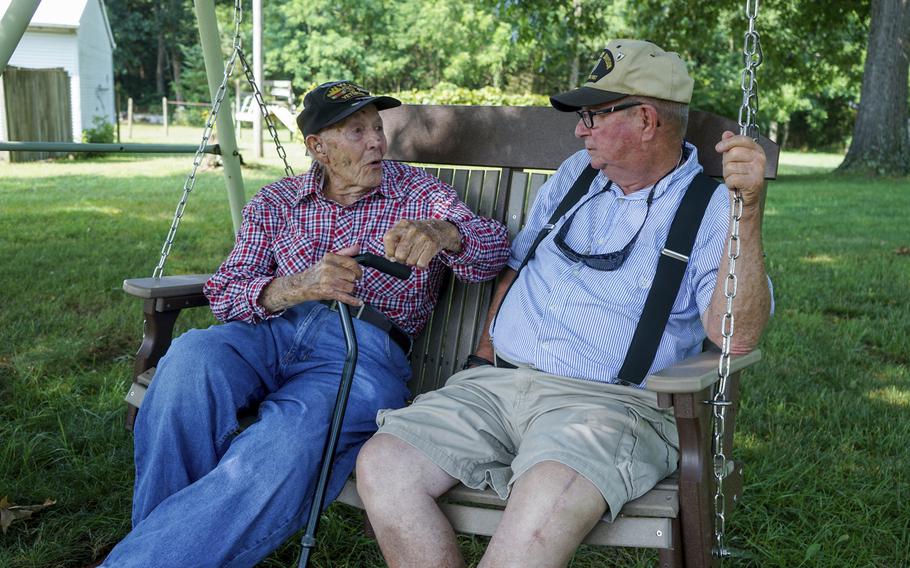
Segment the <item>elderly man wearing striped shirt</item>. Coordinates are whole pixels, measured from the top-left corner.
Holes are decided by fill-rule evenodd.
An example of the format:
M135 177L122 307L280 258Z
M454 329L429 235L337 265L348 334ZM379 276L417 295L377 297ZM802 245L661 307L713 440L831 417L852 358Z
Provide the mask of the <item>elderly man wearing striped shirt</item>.
M305 524L345 358L345 344L333 300L363 309L352 310L359 347L359 356L326 501L331 502L352 470L359 447L375 431L377 410L402 407L408 394L410 340L425 324L437 299L444 268L448 265L461 280L478 281L494 277L505 264L509 253L507 231L501 223L476 216L458 198L454 189L416 168L383 159L387 146L379 111L401 104L395 98L374 96L349 81L323 84L305 96L305 108L297 120L315 164L305 175L286 178L263 188L243 210L243 223L232 252L204 288L214 315L227 324L188 332L176 340L160 363L135 425L136 478L131 532L107 557L106 566L126 567L179 566L252 566ZM402 281L358 264L351 256L369 251L416 267L409 279ZM258 421L238 434L237 410L259 404Z
M568 158L536 196L527 224L515 242L490 312L489 334L469 361L474 366L452 377L443 389L424 395L409 407L380 414L380 430L362 450L357 467L358 488L386 559L391 567L419 566L452 567L463 565L453 531L434 499L459 482L474 488L492 488L510 501L480 566L565 566L583 537L605 513L614 518L624 503L643 494L677 467L678 438L672 414L657 407L655 394L642 389L644 377L699 351L705 337L718 344L725 304L722 283L727 271L729 187L740 189L743 199L734 353L753 349L771 313L771 292L763 261L761 233L765 154L747 137L724 133L715 150L724 154L725 187L700 174L696 148L683 140L693 84L680 57L644 41L616 40L608 44L584 86L550 98L555 109L579 113L575 134L584 141L585 149Z

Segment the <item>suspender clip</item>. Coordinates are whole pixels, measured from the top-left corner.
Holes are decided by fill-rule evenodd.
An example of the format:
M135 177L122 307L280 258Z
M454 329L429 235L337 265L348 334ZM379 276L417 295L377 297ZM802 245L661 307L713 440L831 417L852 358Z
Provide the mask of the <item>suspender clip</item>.
M689 257L687 256L671 250L667 248L661 250L661 254L680 261L687 263L689 262Z

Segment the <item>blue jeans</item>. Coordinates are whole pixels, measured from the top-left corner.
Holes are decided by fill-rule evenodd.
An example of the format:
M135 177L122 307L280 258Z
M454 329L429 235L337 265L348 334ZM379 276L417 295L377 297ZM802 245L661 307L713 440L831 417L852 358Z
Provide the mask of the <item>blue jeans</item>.
M178 338L160 363L135 425L135 483L131 532L110 552L104 567L153 567L253 566L306 523L345 357L344 340L338 315L317 302L308 302L257 325L237 322L190 331ZM359 356L326 500L334 501L354 467L357 451L376 429L375 417L379 409L403 407L411 370L405 355L386 333L369 324L355 319ZM237 410L260 403L258 421L238 434Z

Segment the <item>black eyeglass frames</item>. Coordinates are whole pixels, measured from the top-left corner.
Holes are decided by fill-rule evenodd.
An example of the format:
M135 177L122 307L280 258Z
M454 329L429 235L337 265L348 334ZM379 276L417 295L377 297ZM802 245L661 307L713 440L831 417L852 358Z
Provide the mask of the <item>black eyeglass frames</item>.
M642 105L642 102L630 102L595 111L585 110L581 110L575 111L587 128L594 128L594 116L607 114Z

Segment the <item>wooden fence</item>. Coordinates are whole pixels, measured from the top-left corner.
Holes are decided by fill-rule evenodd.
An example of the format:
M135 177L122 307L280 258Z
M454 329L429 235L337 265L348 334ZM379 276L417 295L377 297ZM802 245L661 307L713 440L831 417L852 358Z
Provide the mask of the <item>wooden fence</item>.
M8 139L12 141L29 141L72 142L73 138L70 81L68 75L62 68L46 69L27 69L12 67L7 67L3 75ZM10 152L10 162L17 162L37 160L64 155L57 152Z

